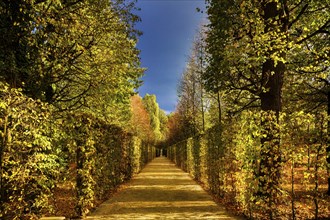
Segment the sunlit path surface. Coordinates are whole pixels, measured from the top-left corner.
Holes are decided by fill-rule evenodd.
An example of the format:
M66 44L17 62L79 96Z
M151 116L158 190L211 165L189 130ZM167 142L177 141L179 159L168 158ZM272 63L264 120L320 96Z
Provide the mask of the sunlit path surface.
M218 206L204 190L190 178L188 174L179 169L165 157L159 157L148 164L139 175L135 176L126 189L116 194L109 200L100 205L98 209L93 212L87 219L240 219L231 216L226 212L224 208Z

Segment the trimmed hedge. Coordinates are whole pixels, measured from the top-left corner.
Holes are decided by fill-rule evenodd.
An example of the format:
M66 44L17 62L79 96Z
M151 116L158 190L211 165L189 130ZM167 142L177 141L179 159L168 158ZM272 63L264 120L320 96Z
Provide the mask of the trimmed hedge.
M44 213L52 213L53 195L53 188L60 183L74 180L76 195L76 216L85 216L95 205L97 201L101 201L109 195L109 191L131 178L133 174L138 172L151 160L155 157L155 148L150 144L144 142L126 132L122 128L108 123L92 115L82 113L60 114L53 112L51 106L29 98L22 94L20 90L10 89L7 85L0 83L0 133L1 137L0 146L0 219L37 219ZM74 168L74 172L67 172L70 166Z
M76 173L76 186L78 202L76 208L78 216L84 216L94 207L97 200L103 200L108 196L108 192L116 187L125 181L129 180L133 174L139 172L144 166L147 163L155 157L155 148L147 144L116 126L109 124L90 115L84 114L70 116L70 121L73 125L72 134L68 135L73 137L70 148L75 149L76 161L77 168Z
M226 203L242 214L253 219L261 219L272 218L287 219L294 217L313 218L324 217L330 212L326 209L330 206L324 190L320 186L327 187L327 165L326 158L327 136L327 124L328 120L326 113L315 115L298 112L289 115L281 114L280 123L273 126L280 131L281 142L280 149L275 150L281 154L273 156L271 148L272 144L267 142L261 144L262 135L261 112L243 112L241 116L225 122L221 128L215 127L202 134L190 138L168 147L168 157L184 170L190 173L197 181L201 182L214 195L220 198ZM262 166L262 152L266 152L271 156L271 160L281 161L277 170L273 166L269 172L281 172L279 188L273 188L270 200L260 194L260 182L272 182L272 173L265 175L260 174L264 168ZM304 194L296 199L296 189L303 190ZM300 209L308 207L307 215Z
M51 188L55 185L55 181L58 174L59 167L58 158L55 151L52 147L51 132L51 127L46 125L51 125L51 114L48 106L39 102L26 97L19 90L11 89L1 82L0 87L0 137L1 135L0 147L0 219L36 219L38 214L49 209L49 205L51 194Z

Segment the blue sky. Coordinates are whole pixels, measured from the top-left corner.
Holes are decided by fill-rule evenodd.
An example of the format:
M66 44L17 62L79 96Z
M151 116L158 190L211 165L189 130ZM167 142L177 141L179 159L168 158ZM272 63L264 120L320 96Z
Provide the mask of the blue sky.
M138 0L137 7L141 8L141 11L136 12L143 21L137 24L137 28L143 32L143 35L139 38L138 47L141 51L140 58L141 56L142 67L148 68L143 79L144 83L139 89L139 94L143 97L146 93L151 94L155 94L161 109L168 113L175 110L177 99L177 86L182 73L186 65L187 57L190 53L192 42L198 28L206 19L206 14L199 13L195 10L198 7L205 10L205 0Z

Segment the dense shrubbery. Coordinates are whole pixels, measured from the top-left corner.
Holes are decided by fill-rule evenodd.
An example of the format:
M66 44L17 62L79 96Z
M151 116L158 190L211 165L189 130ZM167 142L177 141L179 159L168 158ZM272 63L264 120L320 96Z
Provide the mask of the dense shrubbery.
M35 215L49 208L48 203L51 193L51 189L54 185L58 172L58 166L59 166L56 149L52 148L51 129L51 113L50 108L46 105L22 95L20 91L13 89L9 89L6 85L1 83L0 92L0 123L1 131L0 156L1 184L0 188L1 192L1 218L8 219L20 219L24 218L29 219Z
M89 114L66 114L61 117L53 112L51 107L40 102L26 97L18 90L9 88L6 84L1 84L0 120L1 134L0 152L1 184L1 218L8 219L35 219L44 212L51 212L51 204L52 190L57 184L72 180L76 183L74 188L77 196L76 214L80 216L85 215L95 205L96 201L104 199L109 191L130 178L134 172L138 172L155 154L154 148L116 126L110 124ZM67 172L69 167L73 168L74 172Z
M271 196L264 196L261 192L262 183L272 184L272 175L262 175L264 168L261 164L262 152L267 152L269 156L273 151L270 144L266 142L262 146L261 113L248 111L237 118L232 118L223 124L223 129L213 128L201 135L193 137L169 147L169 157L179 166L189 172L196 179L201 182L215 195L222 198L225 203L233 205L241 214L256 219L265 219L271 215L273 219L286 219L294 217L311 218L325 217L329 215L329 201L326 196L327 169L326 156L326 127L327 119L326 114L316 115L307 114L300 112L289 115L281 115L281 120L275 127L280 129L281 135L280 154L268 158L281 161L280 166L276 170L273 166L269 172L276 174L280 170L280 188L272 187Z
M86 114L71 116L71 124L73 125L72 134L72 144L71 148L75 150L75 155L77 172L76 183L78 199L78 203L76 207L78 216L83 216L88 213L90 209L94 207L97 200L102 200L108 196L108 192L116 187L120 184L130 179L134 172L138 172L145 164L153 158L155 154L155 150L146 144L117 126L111 125L101 120ZM73 160L71 163L75 163Z
M171 157L182 167L188 170L199 180L205 183L213 193L222 197L247 216L255 218L284 219L310 218L329 217L330 211L322 208L329 206L330 194L330 173L329 118L330 113L329 42L329 3L325 1L279 1L274 0L254 1L206 0L209 23L200 29L195 39L188 63L179 84L178 95L178 103L175 113L170 117L169 145L176 144L171 149ZM220 126L221 129L206 130L209 128ZM295 34L298 30L302 30L299 34Z
M121 0L107 1L86 1L54 0L37 1L22 0L18 1L1 1L0 6L0 122L0 219L33 219L42 214L56 212L66 198L70 196L70 204L65 204L70 210L70 216L83 215L107 196L108 192L132 176L133 172L138 172L153 156L155 152L150 144L154 135L150 128L150 120L143 106L130 106L130 99L141 84L140 78L145 70L140 67L139 51L136 46L140 32L134 28L139 17L133 14L134 2L127 3ZM58 192L65 189L70 195L60 197ZM138 117L144 120L133 120ZM138 137L132 136L128 131Z

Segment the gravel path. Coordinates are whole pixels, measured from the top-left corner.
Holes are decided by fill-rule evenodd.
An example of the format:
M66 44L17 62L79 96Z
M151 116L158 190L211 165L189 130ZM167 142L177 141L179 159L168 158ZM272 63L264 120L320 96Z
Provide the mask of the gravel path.
M194 181L189 176L189 175L178 168L170 161L164 157L160 157L155 159L144 168L141 173L135 176L125 189L116 194L110 199L102 204L85 219L147 219L235 219L241 219L229 215L223 207L218 206L206 192Z

